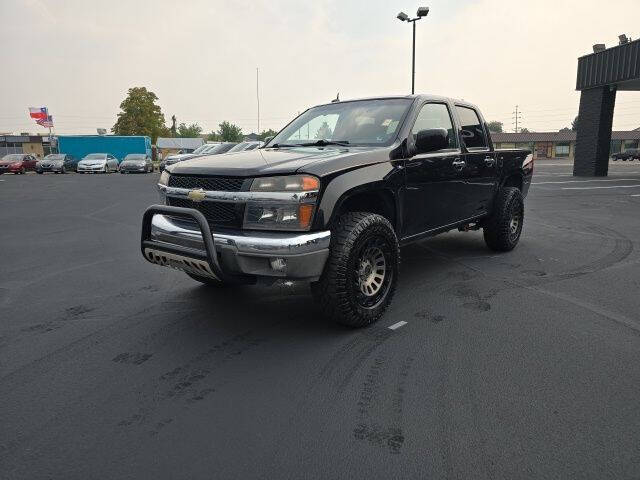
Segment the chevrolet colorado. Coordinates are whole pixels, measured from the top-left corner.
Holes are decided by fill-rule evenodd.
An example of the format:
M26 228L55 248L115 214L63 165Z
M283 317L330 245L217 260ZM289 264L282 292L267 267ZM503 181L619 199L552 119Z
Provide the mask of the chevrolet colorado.
M293 120L262 148L223 155L205 156L171 165L162 173L158 185L162 204L149 207L142 218L141 254L150 262L176 268L203 284L219 286L279 279L308 280L320 308L336 321L357 328L378 321L390 303L399 277L400 246L453 229L464 231L482 228L487 246L494 251L509 251L517 245L523 227L524 202L533 174L533 157L527 149L495 150L485 121L477 107L464 101L429 95L410 95L335 102L310 108Z

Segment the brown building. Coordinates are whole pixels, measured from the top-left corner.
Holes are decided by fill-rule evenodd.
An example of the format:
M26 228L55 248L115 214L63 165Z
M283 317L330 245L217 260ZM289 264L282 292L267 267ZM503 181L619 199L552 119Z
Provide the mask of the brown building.
M556 158L569 159L573 160L575 152L576 138L576 132L571 131L567 132L540 132L518 133L491 133L495 148L526 148L534 152L534 158L539 159L552 159ZM613 131L611 143L610 154L621 152L633 148L638 148L640 137L640 130L633 130L631 131Z

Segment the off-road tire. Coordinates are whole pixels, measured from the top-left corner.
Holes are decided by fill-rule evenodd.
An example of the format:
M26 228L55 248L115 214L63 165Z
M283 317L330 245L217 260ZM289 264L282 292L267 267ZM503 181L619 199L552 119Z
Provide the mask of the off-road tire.
M350 327L364 327L374 323L381 318L393 298L398 278L400 259L399 243L393 228L387 219L379 215L366 212L349 212L338 218L331 230L330 253L321 278L310 287L318 305L325 315L337 322ZM358 283L362 258L362 251L372 242L380 242L380 251L384 254L385 266L385 275L377 294L373 296L374 304L365 306L361 300L367 300Z
M524 203L521 191L517 188L509 187L504 187L498 194L493 206L493 213L486 221L483 227L484 237L486 244L491 250L504 252L513 250L517 244L520 238L523 226L524 216ZM517 222L515 230L513 229L514 223L512 222Z

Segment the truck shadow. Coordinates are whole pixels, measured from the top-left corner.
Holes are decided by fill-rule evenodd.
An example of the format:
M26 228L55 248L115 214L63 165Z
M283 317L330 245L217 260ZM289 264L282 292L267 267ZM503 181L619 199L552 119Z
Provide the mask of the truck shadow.
M297 330L304 335L316 335L321 332L330 335L343 335L348 332L357 332L323 317L311 294L309 284L302 282L278 282L271 286L243 286L215 288L193 282L176 292L164 296L164 305L183 305L189 313L189 318L202 326L207 325L219 332L220 328L234 332L245 330L280 327L290 333ZM403 247L400 278L393 303L381 323L385 325L398 320L394 306L400 306L407 297L415 294L415 290L419 287L424 302L428 304L430 295L439 295L433 285L440 291L448 286L467 278L461 278L460 266L451 263L450 258L476 257L483 255L489 257L493 254L485 248L482 236L474 235L451 234Z

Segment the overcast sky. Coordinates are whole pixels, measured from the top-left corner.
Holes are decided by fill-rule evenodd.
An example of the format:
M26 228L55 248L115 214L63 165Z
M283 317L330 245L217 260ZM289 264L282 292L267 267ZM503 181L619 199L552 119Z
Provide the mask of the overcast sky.
M412 15L421 3L403 0L314 0L186 1L0 0L2 62L0 77L0 132L45 131L28 118L28 106L47 106L54 117L57 133L95 133L96 127L111 128L128 87L144 86L156 93L168 124L173 113L180 122L197 122L208 132L226 119L240 125L245 133L256 130L256 66L260 71L260 127L279 129L298 112L310 106L329 101L339 92L341 99L378 95L410 93L411 26L394 18L401 9ZM536 131L555 130L569 125L577 112L579 95L575 90L577 57L591 52L592 43L616 44L620 32L637 39L640 34L640 0L426 0L431 14L417 24L416 91L463 98L480 106L488 120L502 120L510 130L514 105L520 105L523 126ZM619 92L613 128L630 129L640 126L640 92Z

